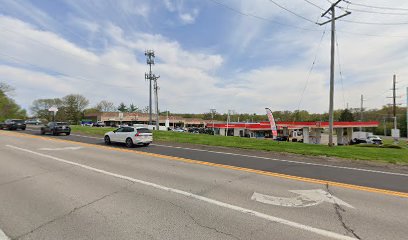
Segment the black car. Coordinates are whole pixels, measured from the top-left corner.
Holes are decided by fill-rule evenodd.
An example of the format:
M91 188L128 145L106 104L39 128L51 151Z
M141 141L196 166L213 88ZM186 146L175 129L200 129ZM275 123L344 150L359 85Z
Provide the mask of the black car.
M71 129L68 124L69 123L63 122L49 122L48 124L43 127L41 127L41 134L43 135L47 133L50 133L56 136L62 133L65 133L66 135L70 135L71 131Z
M352 145L361 144L365 144L368 142L366 141L368 140L355 138L351 140L349 144Z
M19 129L24 130L26 129L26 125L24 120L18 119L7 119L4 123L0 123L0 129L17 130Z

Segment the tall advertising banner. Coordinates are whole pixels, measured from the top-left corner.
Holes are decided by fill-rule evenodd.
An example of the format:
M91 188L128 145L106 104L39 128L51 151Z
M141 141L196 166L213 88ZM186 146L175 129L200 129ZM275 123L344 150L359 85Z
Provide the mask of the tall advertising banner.
M269 108L265 108L266 110L267 115L270 122L270 124L272 132L273 139L276 139L277 137L277 128L272 112Z

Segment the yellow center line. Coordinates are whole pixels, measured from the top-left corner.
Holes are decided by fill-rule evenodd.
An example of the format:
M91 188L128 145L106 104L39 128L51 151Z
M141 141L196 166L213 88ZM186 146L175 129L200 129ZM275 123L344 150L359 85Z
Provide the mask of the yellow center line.
M333 186L349 189L368 192L408 198L408 193L375 188L356 185L337 182L303 177L296 176L265 171L241 167L208 162L204 161L190 159L159 154L118 148L98 145L68 140L51 138L47 137L37 136L19 133L5 132L0 132L0 133L4 135L47 140L59 142L65 142L89 147L116 151L150 156L160 158L176 161L209 166L233 170L246 172L275 177L310 183Z

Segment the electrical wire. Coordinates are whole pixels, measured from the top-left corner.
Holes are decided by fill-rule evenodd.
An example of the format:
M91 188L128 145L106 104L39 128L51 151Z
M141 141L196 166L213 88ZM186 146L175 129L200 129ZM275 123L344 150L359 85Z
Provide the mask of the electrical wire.
M266 18L256 15L250 13L246 13L239 10L230 6L215 0L207 0L224 8L243 16L250 17L267 22L269 22L284 26L290 27L306 31L320 32L320 30L316 29L310 29L288 24L274 20Z
M326 31L327 25L326 25L321 37L320 41L317 47L315 57L314 55L314 59L308 73L305 85L304 86L302 92L297 108L298 112L300 109L300 107L304 97L305 92L310 81L311 73L313 72L317 59L318 54L320 50L322 44Z
M335 39L336 41L336 46L338 62L340 78L341 81L342 93L344 107L346 110L346 105L345 94L343 80L342 68L340 58L340 52L339 48L337 34Z
M250 17L260 20L273 23L298 29L308 31L318 32L321 30L315 29L309 29L296 26L276 21L271 19L265 18L252 14L243 12L229 6L223 3L219 2L215 0L208 0L224 8L243 16ZM399 36L395 35L385 35L367 34L363 33L355 32L340 30L336 30L336 32L346 33L348 34L360 36L376 37L387 38L389 37L394 38L408 38L408 36L402 36L404 35Z
M52 46L44 43L40 41L30 37L25 34L9 29L3 29L5 28L1 29L0 29L1 31L5 31L13 33L21 36L45 47L53 49L60 52L64 54L68 54L76 58L79 56L67 51L63 51L63 50ZM91 65L95 65L94 64L111 68L115 68L119 70L123 71L123 69L118 67L114 65L110 65L99 62L90 62L84 61L82 62L86 62Z
M340 19L339 21L351 23L361 24L370 25L384 25L388 26L399 25L408 25L408 22L391 22L387 23L381 22L370 22L358 21L348 20Z
M401 13L385 12L371 11L360 9L352 8L348 8L350 7L345 8L341 6L335 6L338 8L344 10L349 10L357 12L368 13L374 14L389 15L395 15L408 16L408 13ZM307 1L309 0L304 0Z
M312 23L315 24L316 24L316 22L309 19L289 9L279 4L273 0L268 0L272 3L282 9L283 9L288 12L296 16L297 16L297 17Z
M314 3L308 0L303 0L308 3L309 3L309 4L314 6L319 9L323 11L327 10Z
M134 89L138 89L138 87L127 85L123 85L119 86L105 83L102 82L97 80L94 80L77 75L72 75L54 70L47 69L43 67L30 63L19 58L14 57L7 54L1 53L0 54L1 55L7 57L11 59L16 63L23 65L27 65L31 66L35 68L44 70L55 75L59 75L69 77L75 79L75 78L80 79L91 82L96 83L100 85L104 85L109 87L122 88L126 88L126 89L130 88Z
M360 6L369 8L380 9L388 10L401 11L408 11L408 9L404 8L396 8L390 7L376 6L363 4L355 3L352 2L347 0L344 0L342 1L351 5Z

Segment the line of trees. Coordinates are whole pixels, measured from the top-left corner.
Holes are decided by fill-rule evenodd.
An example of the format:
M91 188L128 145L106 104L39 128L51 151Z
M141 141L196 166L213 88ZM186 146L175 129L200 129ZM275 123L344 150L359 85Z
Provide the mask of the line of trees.
M27 112L23 109L17 104L15 102L12 98L7 95L8 94L12 93L14 89L10 86L5 83L1 82L0 83L0 121L4 121L5 119L12 118L18 118L23 119L27 117Z
M58 111L55 116L55 121L69 121L74 124L76 124L83 118L86 108L89 104L89 100L83 96L79 94L69 94L62 98L44 99L40 99L34 100L30 110L35 117L49 121L53 120L53 116L49 109L51 107L57 107Z
M391 130L393 127L392 110L392 106L384 106L380 109L376 109L364 110L363 115L363 121L377 121L380 123L378 128L367 128L366 131L369 131L379 135L383 135L385 129L387 135L391 135ZM328 121L329 117L328 113L316 114L318 113L310 113L304 110L299 111L274 111L273 114L276 121ZM334 117L335 121L360 121L360 109L344 109L334 111ZM266 114L241 114L234 112L230 115L230 122L253 122L268 121ZM213 114L213 119L211 112L200 114L170 114L174 116L180 116L186 118L201 118L206 120L223 121L223 122L227 121L228 115L225 113L217 113ZM397 128L400 129L401 136L407 136L407 123L406 108L402 107L397 107L396 111L397 113L397 121L398 125ZM166 115L168 112L162 112L161 115Z

